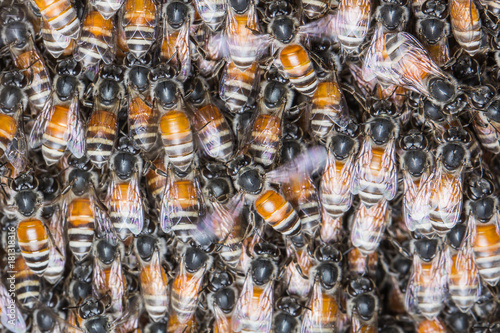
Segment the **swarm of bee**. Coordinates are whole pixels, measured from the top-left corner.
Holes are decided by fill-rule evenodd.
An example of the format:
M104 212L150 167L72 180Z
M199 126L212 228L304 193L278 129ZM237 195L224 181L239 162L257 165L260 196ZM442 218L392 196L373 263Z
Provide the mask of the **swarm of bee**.
M0 0L0 214L2 227L0 257L0 332L5 333L195 333L251 332L298 333L342 332L355 333L500 333L500 219L498 195L500 171L500 4L499 0L203 0L57 0Z

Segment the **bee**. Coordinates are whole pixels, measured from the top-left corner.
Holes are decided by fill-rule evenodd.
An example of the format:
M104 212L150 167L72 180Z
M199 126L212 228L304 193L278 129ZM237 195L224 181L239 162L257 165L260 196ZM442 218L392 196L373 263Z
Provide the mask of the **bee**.
M54 90L55 94L52 95L52 100L47 103L41 113L35 121L30 136L30 145L33 149L42 145L42 154L47 165L52 165L58 162L67 149L77 158L81 158L85 152L85 136L84 125L80 109L80 103L79 101L83 94L83 85L78 77L80 73L81 69L78 63L72 58L60 61L56 68L57 75L54 79Z
M145 309L152 320L156 322L165 316L169 308L168 285L168 281L165 269L161 264L160 257L160 253L158 249L155 249L148 261L142 255L143 262L140 273L141 294L144 300ZM144 251L138 250L139 255L144 254Z
M160 58L163 63L165 61L174 66L178 73L178 80L184 82L191 72L191 66L190 31L194 18L194 9L191 4L175 0L169 0L164 5L162 11L163 23L163 34L161 44Z
M252 65L245 70L241 70L234 62L229 62L224 69L220 82L219 94L221 99L223 100L231 113L240 113L244 112L245 108L249 101L249 97L256 88L259 82L259 67L257 62L252 63Z
M113 65L103 66L95 87L93 106L93 110L87 123L86 144L88 157L95 166L100 169L106 164L111 156L114 145L117 137L118 125L118 121L117 117L121 104L121 100L125 94L123 83L123 72L120 67Z
M342 239L343 231L343 218L339 217L335 219L330 216L323 206L321 213L322 218L320 228L320 233L319 235L321 240L326 243L337 242Z
M240 295L236 303L231 323L233 332L257 331L262 332L270 332L271 330L273 315L274 283L278 276L278 271L277 262L279 258L279 250L274 244L258 243L254 246L253 251L255 255L251 260Z
M436 65L422 45L411 35L405 32L389 33L383 33L381 28L377 28L374 35L372 43L369 47L364 60L362 69L368 79L376 78L380 83L396 85L421 94L428 98L436 104L442 106L449 105L453 105L453 112L460 112L463 107L459 108L454 104L459 102L457 90L457 83L454 78L446 74Z
M115 56L115 49L116 39L115 26L112 18L104 18L100 12L93 6L89 3L87 7L87 11L81 30L80 36L77 42L77 46L74 51L74 58L83 65L81 66L86 69L98 65L101 60L107 65L110 65Z
M262 42L262 38L253 32L260 31L260 26L255 3L250 0L245 0L240 2L230 2L227 12L226 24L225 29L227 46L230 60L242 71L245 71L253 65L258 58L262 50L258 50Z
M40 277L35 274L27 265L25 259L20 255L15 256L14 267L13 271L17 273L14 274L15 280L15 291L17 300L23 309L33 309L40 298L41 284Z
M357 278L349 280L346 292L349 297L347 301L347 307L348 315L351 319L351 332L357 332L374 333L377 331L378 315L378 307L379 301L376 295L376 289L372 280L366 277L357 277Z
M337 127L330 140L329 145L327 162L323 173L320 180L319 193L322 206L326 213L333 219L338 219L351 208L353 196L353 187L356 175L356 153L358 145L357 137L359 132L359 127L355 123L351 123L344 129Z
M428 333L432 332L439 333L446 333L447 331L446 327L442 321L438 318L435 318L431 320L429 319L425 319L418 323L417 328L417 332L420 333Z
M105 20L110 19L111 19L120 8L122 7L124 0L90 0L90 4L96 8Z
M196 11L205 24L214 32L218 30L223 25L226 15L226 9L227 5L226 1L222 0L196 0L194 3L196 7Z
M479 10L473 0L452 0L450 3L450 18L452 31L456 41L461 46L463 50L472 56L482 51L483 51L483 35Z
M497 200L494 194L495 190L491 175L486 174L482 177L476 173L471 173L467 180L466 192L469 199L466 205L467 226L472 229L471 242L474 254L475 263L482 279L485 283L493 286L497 284L500 279L500 269L496 269L497 256L500 251L498 244L498 240L500 240L500 233L498 230L498 205Z
M364 254L359 248L353 247L348 254L347 258L348 268L350 273L354 275L366 275L374 279L378 264L378 257L377 252L373 252L369 254Z
M48 23L53 30L60 35L68 37L72 39L76 39L80 32L80 21L77 15L77 11L69 0L58 1L44 0L37 0L33 2L40 11L44 22Z
M121 24L125 34L125 41L130 52L138 59L140 59L147 55L148 51L154 43L156 37L157 19L157 7L155 1L151 0L136 1L126 0L124 3L122 11Z
M365 128L365 136L359 152L359 157L356 164L356 175L354 181L353 194L358 194L363 205L367 208L369 208L383 200L392 200L395 196L397 189L397 167L395 153L395 141L398 137L399 129L398 124L390 117L393 113L393 105L385 101L379 101L374 103L371 113L372 117Z
M65 290L70 298L70 304L74 305L79 304L88 298L92 293L92 284L93 268L93 264L91 259L81 261L77 261L72 268L69 278L68 278Z
M167 181L161 204L160 217L160 224L163 231L167 233L172 232L183 242L186 243L196 230L200 215L202 215L203 203L202 194L197 177L193 170L185 177L181 178L174 173L171 167L169 167Z
M303 15L309 19L314 20L324 16L330 9L331 7L336 1L328 0L301 0L302 5Z
M26 78L18 71L4 72L0 79L0 154L4 155L9 162L13 169L21 171L25 169L27 161L25 142L22 116L28 104L28 97L24 90L27 84Z
M432 239L421 238L414 241L413 246L413 263L406 291L405 307L411 311L417 311L427 319L431 320L435 319L441 310L446 297L446 293L447 275L445 262L447 257L441 247L440 240L436 238Z
M160 116L160 120L159 127L165 153L165 163L170 162L174 167L182 172L186 172L190 166L194 158L194 149L193 134L191 128L191 123L181 100L184 92L182 85L175 80L168 67L160 66L153 71L152 78L153 83L152 88L152 95L154 99L154 107L158 108Z
M410 15L410 11L404 0L400 1L389 0L387 1L383 1L377 8L374 15L377 22L383 26L384 31L388 32L397 31L404 31L409 20Z
M339 86L338 82L333 74L319 81L318 87L312 97L310 109L310 129L313 136L318 139L325 140L332 132L335 125L337 125L342 128L346 127L347 123L348 109L346 101L342 91Z
M231 332L232 322L231 320L232 314L238 298L238 290L233 286L234 282L234 277L227 271L215 270L210 276L207 289L211 292L207 296L207 305L213 314L215 319L213 325L214 333Z
M109 207L109 216L114 227L121 240L125 240L129 237L133 235L137 236L142 230L144 225L144 208L141 191L139 185L139 176L142 172L142 160L138 154L137 150L133 148L132 144L127 137L121 137L117 148L117 152L111 157L110 164L110 168L112 171L111 178L106 199L107 207Z
M353 218L351 230L351 239L352 245L360 250L363 254L367 255L376 251L386 228L391 224L391 209L385 199L383 199L373 206L369 207L363 204L360 204Z
M125 64L126 68L125 75L125 84L129 96L128 115L128 119L129 131L133 140L135 145L144 151L149 151L155 146L157 139L159 114L157 108L154 108L151 102L150 91L151 86L149 76L152 70L151 65L152 61L151 56L147 55L143 58L137 58L132 54L128 54L125 59Z
M447 254L450 267L448 274L448 286L451 298L455 304L461 311L466 312L471 309L475 302L479 299L480 293L480 280L477 265L476 267L471 240L472 224L459 224L452 229L447 235L448 241Z
M0 282L0 307L1 315L0 319L2 324L6 329L11 331L15 333L21 333L27 331L27 326L25 320L21 311L15 303L11 303L12 297L4 284ZM14 314L14 320L8 320L10 319L7 315L7 313Z
M495 154L500 154L500 139L498 131L500 127L498 123L495 118L497 113L500 108L500 99L495 99L492 103L482 110L478 110L472 115L473 119L472 122L474 130L478 139L483 147L487 150Z
M291 296L286 296L277 300L276 305L277 314L273 317L273 332L298 332L301 324L300 319L302 312L303 306L297 297Z
M431 235L433 232L431 222L427 219L417 219L413 217L413 211L416 209L415 204L415 198L420 190L428 180L432 171L433 160L428 150L428 142L424 134L414 129L413 129L401 138L400 145L404 152L400 158L400 164L402 167L404 192L403 197L403 217L408 230L412 231L416 231L423 235Z
M12 47L22 48L26 46L28 42L29 36L34 36L34 28L29 19L29 9L21 3L13 3L8 6L6 3L2 3L0 17L1 26L0 29L0 47L7 47L14 46Z
M288 257L292 258L292 260L285 270L285 281L287 285L287 290L289 295L295 295L304 299L308 297L311 289L311 283L309 280L309 274L314 265L314 259L310 250L310 248L301 242L296 242L294 238L294 241L288 243L286 248Z
M327 244L321 244L314 252L314 256L317 263L316 267L310 271L310 281L313 282L312 289L309 299L306 305L306 309L303 314L301 328L300 332L322 332L336 329L336 322L339 309L339 305L336 298L336 294L339 288L342 277L342 271L341 267L342 257L342 253L332 246Z
M234 145L233 133L228 122L220 110L215 104L210 95L208 82L199 75L190 82L191 86L189 96L189 100L194 108L192 118L193 130L197 135L200 148L207 156L222 162L228 162L233 155Z
M58 58L62 55L71 55L75 46L74 40L70 37L60 34L57 30L53 29L47 21L43 19L41 32L44 44L46 49L54 58Z
M338 35L338 39L343 53L347 55L355 55L359 53L361 45L362 45L368 33L371 20L371 8L372 4L370 0L340 0L335 19L335 29Z
M457 224L462 210L463 188L463 170L468 164L469 156L469 152L465 145L470 141L470 134L459 127L452 126L443 134L442 138L443 142L439 145L436 155L436 166L426 182L421 187L415 198L414 204L413 217L418 220L424 220L429 219L435 233L439 235L444 235Z
M198 304L204 276L211 267L213 258L198 248L188 246L182 251L179 267L179 271L174 279L172 286L171 304L168 322L168 332L192 332L194 329L194 313Z
M112 317L111 319L106 311L109 307L109 303L106 305L101 299L97 299L93 296L88 296L78 307L78 318L81 322L79 326L81 331L82 329L84 333L95 333L113 332L114 329Z

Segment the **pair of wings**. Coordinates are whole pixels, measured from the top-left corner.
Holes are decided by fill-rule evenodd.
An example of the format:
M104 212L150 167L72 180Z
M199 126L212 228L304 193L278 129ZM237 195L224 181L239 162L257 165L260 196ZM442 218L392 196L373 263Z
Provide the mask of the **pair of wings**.
M72 42L72 38L62 34L51 26L49 22L42 17L43 25L42 30L43 40L47 51L55 58L59 58L65 50L69 47Z
M313 285L311 297L303 315L301 328L299 332L302 333L312 333L320 331L323 332L335 332L336 325L335 323L337 316L338 307L333 305L334 300L333 296L324 294L319 280L316 280ZM326 306L325 302L332 303L330 306Z
M403 170L403 185L404 191L403 208L404 220L407 227L410 231L415 231L419 225L423 225L429 223L429 215L426 215L424 218L418 219L413 216L413 211L422 211L423 208L416 207L415 200L419 191L422 187L428 180L429 174L427 171L422 175L418 181L420 183L416 184L413 178L410 173Z
M122 7L124 0L89 0L90 4L96 8L105 19L109 19L113 17L118 10Z
M225 0L194 0L197 12L205 23L211 30L215 32L222 25L225 15L219 19L220 13L226 13L227 8L227 4Z
M351 231L351 241L354 246L361 249L365 252L372 252L376 250L378 246L386 228L390 223L391 218L390 209L386 200L382 200L368 209L362 202L359 206L355 214Z
M124 308L123 300L125 293L125 280L120 257L118 254L111 264L109 275L105 272L106 267L102 267L97 256L94 259L92 282L92 287L94 295L101 297L105 296L109 290L109 295L113 312L122 313Z
M337 162L332 153L328 151L328 158L324 173L321 178L320 189L320 196L333 194L340 198L338 205L345 205L349 207L351 206L353 197L352 194L356 172L355 156L352 155L347 158L339 173L337 169Z

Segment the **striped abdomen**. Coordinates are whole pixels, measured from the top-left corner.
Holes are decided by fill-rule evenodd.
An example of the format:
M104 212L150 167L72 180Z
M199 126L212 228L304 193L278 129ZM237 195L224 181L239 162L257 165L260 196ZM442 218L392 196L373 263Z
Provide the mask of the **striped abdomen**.
M165 315L168 310L169 301L168 288L168 279L164 269L160 264L158 256L158 251L154 253L150 263L145 264L140 273L141 291L141 295L144 300L145 308L151 319L156 322L165 316Z
M234 330L234 323L233 326L233 331L236 332L248 333L253 332L269 332L272 324L272 318L262 314L272 310L273 306L273 292L269 293L268 291L271 287L268 285L274 282L272 281L265 284L259 285L253 284L253 288L250 292L251 294L251 298L241 295L239 302L243 299L245 300L241 307L241 313L239 316L237 325L242 329L240 330ZM247 279L251 279L252 275L247 275ZM247 299L249 302L245 302Z
M140 203L136 201L136 197L132 194L133 192L130 188L131 184L127 182L116 185L111 190L111 195L108 202L109 216L112 223L116 231L121 239L124 240L133 235L130 229L135 230L134 225L136 220L143 219L139 215L142 211L137 207Z
M490 222L485 224L479 223L476 224L476 233L473 244L473 248L475 257L475 261L480 275L485 282L493 286L497 284L500 279L500 237L493 222Z
M179 31L168 29L164 33L161 49L160 57L161 61L165 61L177 68L178 72L177 79L182 82L189 76L191 69L191 53L188 29L182 29Z
M457 307L466 313L475 303L477 301L480 281L477 267L475 263L471 249L460 249L464 252L460 256L457 254L453 255L451 259L452 263L451 272L448 281L448 286L451 297Z
M316 19L321 17L328 11L330 3L330 0L302 0L302 10L306 17L312 20Z
M13 271L15 271L15 294L18 301L21 306L26 309L33 309L39 301L40 292L41 288L40 282L40 278L32 272L26 264L25 260L22 255L18 255L15 259L14 267Z
M347 167L344 161L339 161L335 160L334 163L328 163L322 176L319 190L321 201L323 207L330 217L335 218L335 219L340 217L349 210L352 204L352 183L348 182L355 176L347 177L342 177L343 172L347 172L343 169ZM330 157L333 161L334 157Z
M183 332L184 327L181 325L187 325L193 319L194 313L198 304L198 299L202 285L204 272L202 267L202 269L193 274L185 271L184 268L184 274L178 274L172 285L171 304L171 316L173 320L169 319L168 325L167 327L180 325L181 327L180 331L170 330L167 332Z
M451 230L457 223L462 207L463 194L461 191L462 186L460 185L461 181L460 175L456 175L444 173L441 178L441 182L435 182L431 192L430 200L431 204L429 211L430 222L434 230L439 236L443 236ZM447 207L443 202L443 198L447 198L446 201L451 206ZM455 217L453 221L448 220L450 215ZM444 216L447 220L443 220ZM455 206L456 202L459 204Z
M227 16L226 11L226 0L198 0L200 1L195 1L197 13L199 14L201 18L204 22L212 31L216 31L221 25L224 21L225 17Z
M318 84L318 88L313 95L311 102L310 127L313 135L318 138L325 138L332 130L336 122L339 126L343 121L344 115L343 116L345 101L343 95L339 88L338 83L334 81L328 81L326 82L322 82Z
M343 50L349 53L357 53L367 34L369 29L371 12L371 0L340 0L339 4L337 20L337 28L338 38Z
M295 44L284 47L280 54L280 61L291 83L297 91L308 96L312 96L316 90L318 85L318 80L310 58L306 50L301 45Z
M70 203L67 210L68 232L69 247L78 262L87 257L91 250L95 231L94 216L91 204L89 198L77 198Z
M68 134L69 129L68 126L68 115L69 107L65 105L55 105L52 117L47 124L46 130L43 136L43 140L42 153L47 164L52 165L58 162L61 157L63 156L67 146Z
M116 115L111 112L102 110L95 110L91 115L88 124L86 143L87 151L87 155L93 164L100 168L109 161L116 137L118 124Z
M193 136L190 123L188 118L184 112L175 110L169 110L160 118L160 130L164 148L169 161L177 168L182 171L186 171L189 167L194 157L194 151Z
M129 131L136 145L141 149L145 151L150 151L156 142L158 130L158 121L159 115L157 109L149 106L143 101L141 97L136 97L131 99L129 107Z
M80 22L77 16L77 13L70 0L34 0L35 3L40 10L43 17L50 25L54 29L61 35L76 39L80 30Z
M250 95L251 95L257 71L257 62L255 62L247 69L243 71L236 66L234 62L230 62L227 67L223 76L220 88L220 98L224 101L229 110L234 113L240 113L247 102Z
M59 58L64 52L64 55L71 55L72 52L75 45L75 43L70 37L62 35L52 28L46 20L43 21L41 32L44 44L46 49L54 58Z
M82 62L83 67L85 68L93 66L97 64L102 60L107 64L111 63L114 57L114 41L116 37L114 34L114 19L106 19L94 8L90 8L88 13L84 21L77 48L75 50L74 56L77 61Z
M491 123L487 121L481 113L475 115L473 119L474 129L477 136L483 147L488 150L495 154L500 154L500 147L499 136L497 130Z
M420 333L444 333L448 332L445 325L443 324L439 318L436 318L432 320L425 319L418 324L418 328L417 332Z
M151 168L146 175L146 179L148 191L154 200L157 207L161 207L160 206L163 196L165 192L165 188L167 183L167 177L163 175L156 172ZM156 168L162 171L166 174L168 172L165 170L163 158L158 158L152 163Z
M389 172L388 170L384 170L382 166L385 149L377 147L372 147L371 154L371 158L368 164L360 166L360 171L359 184L360 190L358 194L361 201L366 207L371 207L381 201L384 197L384 192L387 186L384 182L385 175L381 172Z
M474 2L469 0L450 0L450 17L453 34L459 45L468 53L472 56L481 51L482 37L480 14Z
M303 231L311 235L315 233L321 221L320 205L319 204L316 188L310 177L302 177L298 179L292 179L290 183L286 186L284 186L284 193L287 199L296 209L301 222Z
M422 179L417 179L411 176L407 171L403 171L403 176L405 179L404 184L403 201L403 214L404 220L409 230L413 231L415 230L425 236L431 237L434 232L432 225L429 219L425 218L419 218L417 219L413 218L413 212L416 208L415 203L417 196L417 194L420 190L422 182ZM408 181L406 179L409 178Z
M170 215L170 219L172 222L172 230L176 236L184 242L186 242L196 228L197 221L198 223L200 202L199 203L198 194L195 185L191 180L179 180L172 183L168 193L169 199L169 204L172 206Z
M201 146L206 155L222 162L227 162L231 157L233 153L234 145L232 133L228 123L226 119L215 105L209 104L195 111L193 119L193 128L197 133Z
M65 269L66 260L65 253L65 249L60 249L57 247L52 245L50 248L50 252L49 256L50 258L48 266L45 271L43 275L44 279L51 284L55 284L62 279Z
M273 164L276 158L281 137L281 118L273 115L259 115L255 121L251 135L251 140L250 151L256 162L266 166Z
M0 153L5 152L7 148L14 138L16 134L17 128L17 122L12 116L0 113Z
M231 60L233 61L236 66L242 70L248 69L256 60L260 45L259 37L255 35L251 29L258 30L257 27L249 26L250 22L248 14L238 15L239 14L234 14L231 21L228 16L226 31L228 35L228 48Z
M28 97L30 102L37 110L41 110L51 95L52 87L48 70L45 65L42 58L37 49L33 49L18 55L15 58L16 66L20 69L25 69L29 68L29 70L24 71L24 75L28 79L29 85L27 91Z
M275 230L287 236L293 236L298 234L301 230L301 222L297 213L289 202L279 193L273 190L268 190L260 195L255 202L255 208L258 214Z
M324 292L318 278L313 284L311 296L307 305L307 309L311 309L304 313L302 321L302 327L301 332L321 333L328 332L336 332L336 324L338 307L337 302L334 296Z
M390 210L388 207L388 202L382 199L379 203L369 208L362 204L358 208L355 214L352 227L351 238L352 245L360 250L361 253L368 255L376 251L378 247L385 229L390 223Z
M376 272L378 264L378 258L377 251L369 254L365 254L361 252L357 247L353 247L348 254L347 262L348 264L349 272L354 273L360 275L364 275L366 274L370 276L374 276Z
M121 7L123 3L123 0L91 0L92 5L96 7L96 8L105 19L109 19L113 17L115 14Z
M446 297L444 288L442 288L442 285L439 280L439 276L436 276L436 269L434 268L432 263L421 262L420 267L415 277L416 295L415 294L417 306L423 316L429 319L435 318L439 313L443 307L443 303ZM432 260L438 260L436 257Z
M28 267L36 274L40 276L43 274L47 267L49 262L49 242L47 230L42 222L37 219L27 219L19 223L17 230L18 241L20 249Z
M156 16L157 9L154 0L127 0L124 4L122 23L127 45L130 51L138 58L143 57L147 52L155 40Z
M238 267L239 262L242 252L242 245L240 244L235 244L231 246L222 246L222 247L219 252L219 255L225 264L234 269Z

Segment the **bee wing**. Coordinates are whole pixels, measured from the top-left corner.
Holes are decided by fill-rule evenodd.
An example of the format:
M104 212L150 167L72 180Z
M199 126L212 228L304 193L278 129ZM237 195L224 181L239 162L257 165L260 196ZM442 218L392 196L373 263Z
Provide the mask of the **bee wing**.
M385 186L383 193L385 198L390 201L395 197L397 190L398 181L397 176L397 167L395 155L395 145L394 140L390 140L390 141L387 145L382 158L382 168L381 172L384 176L383 177L382 182Z
M94 192L90 196L90 200L93 213L96 225L96 235L99 237L103 237L110 242L114 244L117 244L118 237L112 223L108 213L107 209Z
M122 267L120 256L117 256L113 262L110 269L109 283L111 300L113 309L115 313L122 313L124 305L123 301L125 289L125 282L123 278L124 277Z
M430 216L429 217L431 195L435 184L435 173L433 172L425 179L421 179L419 188L415 197L409 213L415 221L421 221L420 223L425 224L429 222Z
M127 213L126 219L130 222L128 228L133 234L137 236L142 231L144 223L144 205L141 193L139 181L139 177L138 172L134 172L131 178L127 193L127 201L136 203L133 205L128 204L126 209Z
M413 180L411 175L407 171L403 170L403 184L404 188L403 207L403 214L405 223L407 227L410 231L414 231L416 229L416 225L419 223L418 220L414 219L412 215L413 207L415 204L415 200L418 191L418 187Z
M320 196L330 195L329 201L331 201L332 196L338 200L337 204L351 208L353 198L352 193L356 171L356 166L354 156L349 157L339 173L337 170L336 161L330 151L328 154L328 161L323 175L321 179L320 188ZM324 198L322 202L326 202Z
M43 142L43 135L49 122L52 117L55 110L53 103L53 98L48 98L42 109L40 113L34 122L29 138L29 147L33 149L41 146Z
M439 171L437 174L434 190L434 195L436 196L431 202L431 209L439 210L441 218L446 226L450 229L454 227L458 221L461 213L463 197L462 190L463 185L461 176L449 175ZM439 166L438 169L442 169Z
M0 281L0 322L6 329L11 331L15 333L20 333L27 332L27 329L22 312L21 312L16 303L11 303L12 298L5 286ZM15 315L12 317L10 316Z
M141 280L144 275L146 285L155 287L157 290L157 294L162 294L167 292L168 285L168 281L164 269L161 265L159 251L160 250L156 249L153 254L149 263L150 268L146 270L141 270Z
M250 273L247 273L240 295L236 304L232 318L232 327L233 331L238 332L242 331L245 327L244 324L248 319L252 318L252 308L253 292L254 286L252 277ZM259 309L260 312L265 309Z
M148 133L148 124L158 124L159 118L159 111L157 105L152 105L149 99L134 88L130 86L128 87L129 99L129 110L141 110L141 112L136 112L133 118L129 116L128 119L129 128L135 133L139 134L142 133ZM149 138L145 138L146 141ZM142 141L144 139L139 139Z
M151 0L144 0L140 8L135 7L141 2L136 2L132 0L128 0L125 4L121 21L123 27L128 27L128 32L130 35L135 37L139 35L141 40L147 40L151 39L151 36L145 35L148 33L144 30L143 26L154 28L157 26L157 6L155 2ZM132 25L133 23L130 19L133 15L135 22L141 22L140 25ZM129 13L127 16L127 11L129 11L132 10L134 14ZM130 29L135 27L135 31ZM131 6L131 8L127 7Z
M213 312L215 320L215 324L214 325L217 333L218 332L231 332L231 324L228 318L220 308L218 305L214 304L213 308Z
M450 266L453 265L452 269L448 276L448 282L450 286L458 286L461 291L466 291L465 295L461 293L459 297L473 297L477 300L481 293L481 283L477 266L476 264L472 246L466 242L465 246L463 246L458 250L455 261L450 262ZM451 276L455 272L461 276L458 279ZM460 307L463 310L468 310Z
M22 108L18 108L15 117L17 125L16 132L14 137L7 146L5 153L7 159L12 165L16 170L25 170L28 163L27 157L28 149L27 141L24 132L24 121L22 118Z
M197 140L196 140L205 154L212 158L225 158L224 146L225 144L222 140L224 136L228 135L231 136L231 143L232 141L232 133L230 129L226 119L218 109L215 105L211 105L218 110L222 118L224 123L217 123L211 118L206 118L198 112L194 111L193 114L193 123L205 123L205 125L196 132ZM226 127L228 133L226 134L219 130L218 126L222 127ZM203 135L205 138L204 140L200 135L200 133L203 129Z
M204 22L209 26L215 22L219 21L218 17L219 17L221 13L226 13L226 6L227 6L226 2L209 1L201 0L193 0L196 7L196 11L197 11ZM217 30L218 26L213 29Z
M369 0L365 0L357 1L355 6L350 3L352 2L345 0L340 0L337 12L337 21L335 27L338 35L361 38L367 35L369 27L369 23L371 19L371 4Z
M360 204L354 218L351 235L351 239L353 246L364 249L364 251L374 251L377 249L386 227L390 222L390 210L387 201L381 200L380 202L370 208L366 208L365 204Z
M337 313L337 306L327 306L324 302L325 299L322 293L320 282L316 280L312 288L312 292L309 303L304 312L300 333L311 333L319 331L330 331L335 328L335 320Z
M420 258L414 254L413 259L412 267L406 290L405 297L405 308L410 314L414 313L418 313L418 303L417 294L418 290L417 289L418 285L416 279L420 275L422 270Z
M298 33L303 36L314 37L325 37L329 39L334 42L338 42L338 34L334 32L337 26L338 16L334 13L328 13L322 17L318 19L300 26Z
M93 294L99 297L104 295L107 291L106 275L104 270L102 269L100 264L99 263L99 259L96 257L94 257L94 262L92 276L92 286Z
M85 153L86 147L85 132L85 128L83 120L80 111L80 105L78 95L75 95L72 100L68 112L68 122L69 126L68 143L67 145L70 152L77 158L81 158Z

